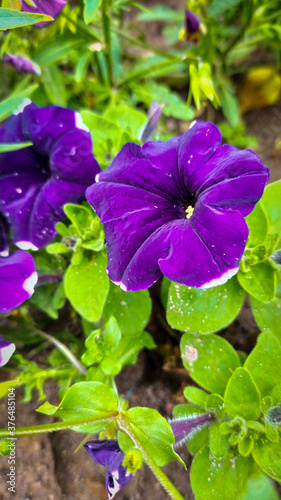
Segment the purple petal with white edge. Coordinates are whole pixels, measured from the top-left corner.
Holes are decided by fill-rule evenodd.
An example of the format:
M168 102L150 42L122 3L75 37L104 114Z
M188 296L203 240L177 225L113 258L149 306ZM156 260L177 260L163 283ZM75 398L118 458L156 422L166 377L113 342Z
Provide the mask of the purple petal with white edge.
M5 313L13 309L21 304L33 294L35 285L38 278L35 268L34 262L32 256L28 253L20 250L15 252L12 256L0 259L0 312Z
M15 350L16 349L15 344L12 343L3 339L3 338L0 334L0 367L1 367L8 363L8 362Z
M16 115L7 120L0 132L0 140L4 142L31 141L33 145L20 151L15 151L0 154L0 174L1 180L0 207L4 216L11 225L13 236L13 241L22 249L38 249L50 242L56 234L55 225L64 215L63 208L64 203L78 203L85 198L85 189L95 181L95 177L100 168L93 156L91 136L76 112L55 106L40 108L32 103L27 105Z
M20 74L24 72L34 73L32 74L40 75L41 73L40 67L35 63L28 58L23 56L19 56L12 54L3 57L3 61L9 64L15 68L18 72Z
M66 0L34 0L35 7L31 6L23 0L20 0L21 5L24 12L38 13L48 15L55 19L66 5ZM47 26L51 23L49 22L41 22L43 23L38 23L33 26L40 28Z
M214 420L214 416L211 414L199 414L195 415L190 415L186 417L178 418L169 421L174 435L175 439L174 447L179 446L190 438L199 430L204 426L208 424Z
M87 442L84 446L94 460L101 465L107 466L106 479L106 489L108 497L111 500L115 495L119 491L132 479L133 475L127 472L126 468L122 464L124 458L124 454L120 449L117 440L102 440L98 441L93 441Z
M244 251L248 235L248 228L246 222L239 213L234 211L220 212L198 203L190 219L174 222L174 226L169 236L170 244L170 250L168 256L159 260L161 272L171 280L185 285L201 288L223 284L231 277L238 272L240 260Z

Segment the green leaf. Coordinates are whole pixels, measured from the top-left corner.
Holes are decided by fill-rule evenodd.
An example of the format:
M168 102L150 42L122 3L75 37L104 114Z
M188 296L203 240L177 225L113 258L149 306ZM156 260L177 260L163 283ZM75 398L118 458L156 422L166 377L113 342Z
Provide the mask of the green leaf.
M16 143L4 143L0 144L0 153L18 150L23 149L27 147L31 146L34 144L31 142L20 142Z
M66 215L72 223L78 235L81 236L86 232L91 230L92 223L93 219L93 213L91 210L84 206L68 203L64 205L64 211Z
M281 298L280 293L271 300L271 301L266 303L258 300L254 297L250 295L250 299L252 311L255 319L260 329L265 333L270 333L276 336L280 343L281 341L281 331L280 327L281 321Z
M230 417L234 418L238 416L248 420L257 420L260 415L260 404L261 400L259 391L251 375L246 368L239 367L235 371L229 381L226 389L224 398L225 408L226 411Z
M275 272L271 265L265 262L261 262L253 266L249 272L245 273L239 270L237 277L240 284L248 293L258 300L262 302L267 302L271 301L274 296L275 280Z
M248 436L244 436L238 443L238 450L240 454L241 455L245 457L249 455L251 452L253 448L253 439L251 439L251 437L247 435Z
M8 394L9 390L8 392L9 389L17 387L18 383L18 381L16 380L10 380L12 381L1 382L0 385L0 398L4 397Z
M205 407L207 411L210 411L215 412L218 418L223 418L225 412L224 401L222 397L217 394L210 394L206 399L205 403Z
M254 459L260 468L267 474L275 479L280 482L281 480L281 449L280 442L276 443L273 443L268 440L263 439L254 443L254 448L252 452Z
M84 255L80 265L70 264L65 275L65 292L67 297L76 311L89 321L94 322L100 320L109 289L109 280L105 270L107 261L103 252L96 253L88 251L90 255Z
M5 30L34 24L49 21L53 21L53 18L47 15L32 13L23 12L11 9L5 8L0 8L0 30Z
M55 417L58 417L65 421L75 419L85 418L89 417L98 420L108 419L118 412L118 399L116 393L108 386L99 382L88 382L80 382L73 385L68 389L62 401L55 411L50 404L46 407L46 403L37 410L49 414ZM75 427L74 430L85 433L96 433L106 428L109 422L91 423Z
M234 96L232 92L231 93L232 88L230 85L228 90L225 85L222 88L222 102L221 102L224 115L225 115L231 127L235 127L238 126L240 120L240 116L237 98Z
M142 130L146 123L147 119L146 115L142 112L131 107L126 105L114 105L108 107L104 116L109 119L118 125L123 132L128 131L132 136L134 138L138 139Z
M272 335L268 333L263 333L258 336L257 344L247 359L244 366L248 369L256 383L263 397L269 395L273 388L279 384L281 384L281 370L276 367L281 367L281 346L279 341Z
M53 104L63 107L67 107L67 99L63 75L57 66L53 65L49 65L48 67L43 68L42 72L41 77L42 84L49 101Z
M208 427L204 427L198 431L189 439L187 444L188 450L192 455L196 455L202 448L208 444L209 440L209 427L207 426Z
M236 368L240 366L239 358L236 352L233 348L227 341L220 337L212 334L208 336L204 335L185 333L181 340L181 354L183 363L185 367L189 372L191 377L206 390L223 395L229 379Z
M250 458L234 457L229 454L222 460L217 461L210 455L208 447L206 446L198 452L193 461L191 469L191 484L196 500L240 500L246 487L246 483L248 478L248 474L251 463Z
M210 451L212 455L215 459L221 459L225 458L228 452L228 436L220 432L220 423L215 421L210 429L209 436L209 443Z
M211 4L208 9L208 15L215 18L226 11L230 9L234 9L237 4L238 4L240 0L214 0Z
M104 309L104 317L106 321L112 314L116 318L122 331L123 335L133 335L142 331L145 327L150 317L152 306L150 297L147 290L136 292L131 292L129 293L124 291L119 287L111 283L110 284L110 289Z
M171 427L167 420L163 417L154 409L139 407L135 407L128 410L122 417L126 423L126 428L130 429L130 434L136 437L137 440L145 450L148 455L155 461L157 465L162 466L173 460L182 461L178 455L173 451L173 444L175 440ZM128 446L128 440L123 440L122 433L118 432L118 442L123 452L126 453L133 445Z
M280 497L274 486L273 482L256 467L256 471L254 475L250 477L247 483L246 492L242 500L280 500Z
M226 284L205 290L172 283L169 290L169 296L167 310L167 320L172 327L180 330L197 331L201 333L208 333L220 330L232 322L237 315L242 305L244 297L244 292L238 283L236 277L232 277Z
M208 396L208 394L204 391L196 387L190 386L189 386L184 389L184 395L187 400L204 408L205 407L205 403Z
M270 232L271 231L281 233L281 209L280 198L281 184L281 180L279 180L266 186L263 196L260 201L263 208L267 217Z
M78 49L85 46L85 39L77 35L73 37L73 34L68 34L66 35L60 35L56 36L54 40L49 39L44 43L39 45L38 52L34 56L35 61L38 63L41 68L47 66L56 62L63 58L67 58L74 49Z
M247 247L254 247L258 245L263 243L267 235L268 229L268 225L266 216L264 211L260 202L256 204L254 209L245 219L247 223L249 230L249 235L247 243Z
M21 91L16 91L11 95L0 103L0 122L1 122L11 115L12 112L16 110L22 103L26 98L30 97L33 92L38 88L38 85L32 85Z
M60 254L67 253L71 250L63 243L58 242L56 243L52 243L46 246L45 248L47 253L52 255L56 254Z
M84 20L86 24L89 24L94 18L96 14L97 9L100 7L102 0L83 0L84 6Z

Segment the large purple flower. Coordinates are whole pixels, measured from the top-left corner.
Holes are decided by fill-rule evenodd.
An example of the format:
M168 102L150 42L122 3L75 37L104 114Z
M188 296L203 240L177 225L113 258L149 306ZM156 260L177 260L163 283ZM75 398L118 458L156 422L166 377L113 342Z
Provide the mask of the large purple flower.
M28 12L35 13L39 13L51 16L54 20L66 5L66 0L32 0L35 6L33 7L28 3L24 0L20 0L21 6L23 11ZM48 26L51 22L44 22L33 25L38 28Z
M15 350L15 345L12 343L3 339L3 338L0 334L0 367L1 367L8 363L8 362Z
M125 145L107 170L97 176L97 183L89 188L86 193L87 198L105 225L108 256L108 274L112 281L120 285L124 290L135 291L150 287L163 274L172 280L185 285L206 288L222 284L236 273L248 238L248 229L244 217L250 213L261 196L269 174L268 168L263 165L259 157L251 150L241 151L229 145L221 145L221 136L217 127L210 123L194 122L184 135L167 141L149 142L141 146L131 143Z
M9 257L0 258L0 313L5 313L13 309L22 303L32 295L34 291L34 287L38 278L32 256L27 252L21 251L19 250Z
M39 108L31 102L9 118L0 130L0 143L7 143L31 141L33 145L24 149L0 154L0 180L1 184L0 203L0 208L7 221L11 224L13 235L13 240L18 247L24 250L29 249L37 250L48 243L56 236L55 225L64 215L63 204L70 202L77 203L85 198L85 189L94 182L95 176L100 170L99 166L92 154L92 142L90 134L84 125L79 114L71 110L51 105L44 108Z
M118 491L119 491L132 479L133 475L127 472L126 468L122 464L124 458L124 454L120 449L117 440L101 440L99 441L89 441L84 446L94 460L101 465L107 466L106 479L106 490L109 499L112 499Z

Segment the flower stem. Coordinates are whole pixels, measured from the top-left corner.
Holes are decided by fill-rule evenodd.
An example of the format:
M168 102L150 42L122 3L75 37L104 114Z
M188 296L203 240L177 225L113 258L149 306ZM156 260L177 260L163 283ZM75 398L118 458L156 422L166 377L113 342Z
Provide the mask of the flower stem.
M102 21L104 38L105 48L105 55L108 77L110 87L113 83L113 73L112 66L111 49L111 45L110 22L110 17L108 13L108 0L102 0L101 10L102 12Z
M79 361L71 351L61 342L57 339L46 333L37 328L34 328L34 331L43 337L56 346L73 365L76 369L77 369L84 375L88 374L86 369Z
M102 422L107 422L113 420L118 416L118 412L115 412L112 416L101 419L103 418L96 419L92 416L85 417L73 419L61 422L56 422L34 426L20 427L15 430L12 435L8 429L0 429L0 438L7 438L11 437L15 438L23 436L43 433L48 432L52 432L66 429L71 428L76 428L86 424L94 424Z
M118 428L122 431L128 435L133 442L136 447L141 451L145 462L150 468L160 483L172 500L184 500L184 498L181 494L165 474L162 470L155 462L152 457L148 455L145 449L139 441L135 435L126 424L125 418L124 414L119 417L117 424Z

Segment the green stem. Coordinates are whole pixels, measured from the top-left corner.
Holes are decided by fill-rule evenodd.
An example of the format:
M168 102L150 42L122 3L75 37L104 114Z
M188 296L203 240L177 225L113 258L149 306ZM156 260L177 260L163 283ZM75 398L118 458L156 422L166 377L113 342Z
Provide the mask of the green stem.
M80 371L83 375L87 375L87 371L85 367L84 367L70 350L70 349L57 339L46 333L37 328L34 328L35 332L45 338L59 349L66 358L72 363L74 367Z
M102 21L104 38L105 50L105 55L108 77L109 85L112 86L113 82L112 57L111 59L111 45L110 22L110 17L108 14L108 8L107 1L109 0L102 0L101 10L102 12Z
M126 84L130 81L135 79L139 79L147 77L149 75L150 77L152 73L156 72L179 63L184 62L185 58L184 60L182 57L174 57L173 60L170 60L159 63L148 68L143 69L136 72L132 74L119 83L118 87L120 87Z
M129 427L126 423L124 414L121 416L119 413L119 418L117 424L118 428L127 434L133 442L134 444L142 453L144 460L150 468L162 486L166 491L172 500L184 500L184 498L165 474L162 470L155 462L147 453L145 449L134 434L130 431Z
M171 60L175 58L175 56L161 50L151 45L136 38L132 37L124 31L123 32L120 28L112 27L112 31L116 33L119 36L130 42L132 44L143 48L144 49L154 53Z
M61 422L56 422L34 426L21 427L17 428L14 432L11 432L7 429L0 429L0 438L19 437L23 436L43 433L47 432L51 432L68 429L69 428L76 428L88 424L94 424L114 420L118 416L118 412L116 412L109 417L104 418L96 419L95 420L93 416L73 419Z

